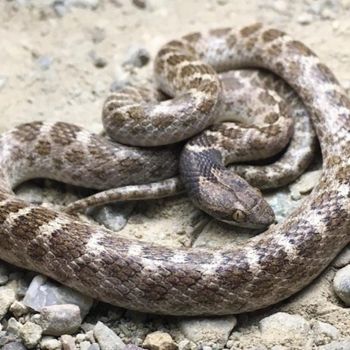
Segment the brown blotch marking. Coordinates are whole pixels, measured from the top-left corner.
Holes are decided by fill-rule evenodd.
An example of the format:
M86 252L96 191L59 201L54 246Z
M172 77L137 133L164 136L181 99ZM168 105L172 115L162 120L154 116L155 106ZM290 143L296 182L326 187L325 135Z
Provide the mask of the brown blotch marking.
M174 53L174 49L170 47L166 46L164 47L158 51L158 55L156 56L161 57L167 55L170 53Z
M277 120L278 122L279 116L277 113L270 113L264 118L264 122L268 124L272 124L276 122Z
M76 140L76 136L77 134L81 129L77 126L72 124L61 122L57 122L52 128L50 131L50 134L53 141L54 142L61 145L66 146L70 144Z
M202 35L198 32L194 32L196 33L192 33L184 36L183 39L191 43L194 43L200 40L201 36Z
M247 50L252 50L257 42L258 41L258 37L253 37L249 39L246 42L245 46Z
M318 63L314 69L313 68L315 75L316 73L317 78L321 80L322 82L329 83L339 84L337 79L333 73L326 65L322 63Z
M45 140L39 140L39 141L35 148L36 151L39 155L44 156L49 155L51 151L51 145L49 141Z
M204 99L199 103L198 108L201 112L206 113L210 112L215 105L216 103L216 99L211 98L208 98Z
M19 210L24 208L28 206L26 203L18 201L11 201L13 202L9 202L4 205L0 207L0 224L3 224L5 220L9 217L10 214L17 213Z
M237 41L236 35L232 33L232 34L229 35L226 40L226 44L229 49L231 49L236 45Z
M214 29L209 31L209 34L216 37L224 37L233 30L231 29L233 28L217 28L219 29Z
M20 141L25 142L32 141L36 139L39 136L41 128L43 124L43 122L31 122L33 123L29 123L23 124L19 126L13 131L13 135Z
M256 32L263 27L261 23L257 23L249 26L247 26L245 27L240 30L240 32L243 37L247 37Z
M193 59L193 58L187 55L181 54L173 54L173 55L168 57L166 61L166 62L168 65L175 66L183 62L192 61Z
M272 46L268 48L268 51L269 55L274 56L279 56L282 52L282 45L279 43L275 44L271 45Z
M287 42L286 46L289 50L290 53L295 54L300 54L304 56L316 56L314 52L301 42L299 41L294 40L292 41Z
M337 179L340 183L350 185L350 175L349 177L350 171L350 167L349 165L345 165L340 167L339 168L336 172L336 175L335 175Z
M347 95L346 95L343 93L333 90L334 91L327 92L327 95L332 101L336 106L342 107L347 109L350 110L350 100Z
M84 154L81 150L77 149L72 149L68 151L67 151L65 155L65 158L68 162L76 164L83 164L84 162Z
M258 98L264 105L268 105L272 106L276 105L277 102L276 101L271 94L270 94L266 91L261 91L263 92L259 93Z
M218 85L216 81L207 81L209 82L204 81L203 82L197 89L197 90L202 92L207 93L212 96L214 96L218 93L219 87L218 89Z
M263 41L267 43L275 40L278 38L285 36L285 33L279 30L275 29L268 29L270 30L266 30L262 35Z

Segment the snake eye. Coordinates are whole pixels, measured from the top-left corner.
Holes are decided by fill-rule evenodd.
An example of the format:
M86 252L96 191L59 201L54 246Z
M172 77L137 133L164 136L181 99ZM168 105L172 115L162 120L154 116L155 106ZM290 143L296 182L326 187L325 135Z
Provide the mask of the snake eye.
M238 209L237 209L233 212L232 217L235 222L239 222L239 223L243 221L246 217L246 214L242 211Z

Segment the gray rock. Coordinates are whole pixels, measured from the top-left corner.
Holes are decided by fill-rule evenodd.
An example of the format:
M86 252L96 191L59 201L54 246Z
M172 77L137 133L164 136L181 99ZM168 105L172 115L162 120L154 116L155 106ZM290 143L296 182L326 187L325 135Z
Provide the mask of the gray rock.
M140 68L144 66L148 63L150 59L150 55L148 51L145 48L137 46L131 46L128 50L127 55L126 53L126 58L123 63L123 65L129 65Z
M14 319L13 317L8 320L7 328L6 329L8 333L13 335L17 337L19 336L21 327L22 327L22 324L18 322L15 318Z
M107 60L102 57L98 56L96 52L93 50L89 52L89 55L92 60L95 67L99 68L103 68L108 64Z
M320 346L319 345L318 350L349 350L350 348L350 338L345 339L340 341L335 341L330 343L326 345Z
M98 343L93 343L93 345L92 343L88 349L89 350L100 350L100 347Z
M0 286L4 285L8 282L9 278L8 270L6 266L5 265L0 263Z
M6 76L0 75L0 91L4 88L7 82L8 78Z
M97 9L100 3L100 1L98 0L66 0L66 6L71 7L77 7L86 8L94 10Z
M177 345L169 334L164 332L159 331L155 331L157 332L150 333L147 335L142 345L144 348L152 350L174 350L179 349Z
M25 346L30 349L35 347L39 342L41 338L42 334L42 328L38 325L32 322L28 321L21 327L20 332L20 336L22 339Z
M10 311L14 316L18 318L28 313L29 311L26 305L23 304L23 303L16 300L11 304L10 309Z
M135 204L133 203L116 203L114 204L110 204L95 208L91 212L92 216L97 222L114 231L118 231L122 229L127 223L128 219L132 212L134 208Z
M94 330L94 336L98 343L101 349L102 350L123 350L125 346L124 342L121 339L117 334L101 322L100 321L95 325Z
M350 306L350 265L348 265L343 268L337 271L333 281L333 287L335 292L340 299L348 306Z
M62 343L58 340L54 338L50 337L43 337L41 341L40 342L40 346L42 350L61 350L62 346Z
M52 305L71 304L79 306L82 318L84 318L92 306L93 299L67 287L58 285L58 284L47 279L46 277L38 275L32 281L23 300L23 303L34 310L40 312L43 307Z
M43 328L43 334L50 335L59 336L65 334L70 334L74 333L78 330L80 326L82 321L79 306L72 304L63 304L61 305L53 305L47 306L42 308L40 312L40 319L36 322Z
M88 341L84 341L80 343L80 350L88 350L91 345L92 344Z
M179 327L182 332L186 337L196 343L213 343L220 344L221 346L225 345L227 341L230 334L237 323L237 319L233 316L222 316L224 317L206 318L192 318L184 319L179 322Z
M6 285L0 287L0 320L6 315L11 305L16 299L16 293L17 283L14 281L12 281Z
M62 344L63 350L76 350L75 341L75 340L72 336L68 335L62 335L60 339Z
M53 58L49 56L44 56L46 55L38 57L38 58L36 62L42 70L48 70L51 66L53 62Z
M26 348L21 342L15 341L16 342L12 342L5 344L2 348L2 350L26 350Z
M340 337L340 333L338 329L332 325L331 324L320 321L315 321L312 326L312 328L313 332L317 335L323 335L327 337L332 339L336 339Z
M261 335L264 340L271 341L286 341L292 339L305 339L309 334L311 330L309 323L300 315L293 315L286 313L282 312L278 312L261 320L259 324Z

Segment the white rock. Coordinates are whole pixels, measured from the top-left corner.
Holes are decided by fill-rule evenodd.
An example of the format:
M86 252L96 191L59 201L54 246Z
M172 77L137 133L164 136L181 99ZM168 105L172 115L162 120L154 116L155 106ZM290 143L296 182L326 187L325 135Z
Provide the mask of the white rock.
M60 339L61 339L62 347L63 345L63 350L76 350L75 341L75 339L70 335L62 335Z
M42 334L42 330L40 326L32 322L28 321L21 327L20 331L20 335L22 339L25 346L30 349L35 347L39 342L41 338Z
M16 341L5 344L1 349L2 350L27 350L25 346L20 342L19 342Z
M331 324L320 321L315 321L312 327L312 331L313 329L314 333L324 335L332 339L336 339L339 338L340 334L339 330Z
M82 318L84 318L92 306L93 300L92 298L85 296L78 292L67 287L58 284L49 280L45 276L38 275L32 280L30 285L23 300L23 303L34 310L40 312L43 307L52 305L73 304L79 306Z
M150 333L147 335L142 345L144 348L152 350L176 350L178 347L169 334L164 332L159 331L155 331L157 332Z
M309 323L300 315L293 315L286 313L282 312L278 312L261 320L259 323L259 326L261 333L262 338L268 341L284 341L292 339L303 339L307 337L311 331Z
M316 349L321 350L349 350L350 348L350 338L345 339L340 341L335 341L330 343L326 345L320 346Z
M65 334L70 334L74 333L78 330L80 326L82 321L79 306L71 304L67 304L65 305L55 305L47 306L42 308L40 314L40 318L37 322L42 328L44 334L51 335L59 336Z
M88 341L84 341L80 343L80 350L88 350L91 345L92 344Z
M16 299L16 292L17 284L14 280L6 285L0 287L0 320L6 315L11 305Z
M20 329L22 328L22 324L18 322L15 318L14 319L13 317L8 320L7 328L6 329L9 334L12 334L18 337L20 333Z
M100 346L101 350L123 350L125 346L124 342L121 339L116 333L99 321L94 328L94 336Z
M304 13L300 14L297 18L297 22L303 25L307 25L311 23L312 23L313 19L313 16L311 14L307 13Z
M179 327L182 332L186 337L196 343L217 343L221 345L225 345L227 341L230 334L237 323L236 317L232 316L222 316L224 317L202 318L192 318L184 319L179 322Z
M16 300L11 304L10 309L10 311L14 316L18 318L28 313L28 309L23 303Z
M62 346L62 343L58 340L54 338L50 337L43 337L41 341L40 342L40 346L42 350L61 350Z
M68 6L72 6L85 8L96 9L99 5L99 0L66 0L66 5Z
M348 265L343 268L337 271L333 281L333 287L335 292L340 299L348 306L350 306L350 265Z

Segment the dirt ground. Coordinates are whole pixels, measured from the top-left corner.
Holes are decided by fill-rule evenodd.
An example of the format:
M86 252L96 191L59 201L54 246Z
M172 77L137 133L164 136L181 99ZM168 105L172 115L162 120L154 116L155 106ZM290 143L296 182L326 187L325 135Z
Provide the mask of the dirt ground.
M100 117L103 102L110 90L129 82L152 78L152 60L160 46L168 40L193 31L226 26L240 27L259 21L270 24L291 34L311 48L331 69L346 88L350 89L350 0L313 1L309 0L284 1L218 0L146 0L144 9L127 0L58 0L0 0L0 36L1 40L0 61L0 133L21 123L36 120L52 120L76 123L94 132L100 132L102 128ZM337 299L332 291L331 282L337 267L330 267L314 284L284 304L266 311L238 317L238 324L227 340L225 347L235 349L314 349L335 340L340 341L350 335L350 312ZM133 214L122 234L148 239L148 228L152 227L163 242L175 245L189 245L190 235L200 227L203 241L215 234L205 235L209 230L206 222L201 226L200 214L183 198L177 198L163 203L152 203L147 212ZM317 320L336 326L340 333L337 337L301 337L281 338L270 333L265 339L258 321L278 311L300 315L313 325ZM124 63L133 59L133 53L140 49L144 50L150 54L150 62L142 67ZM167 330L178 343L183 338L180 328L172 327L171 322ZM174 213L187 215L187 219L180 224ZM154 326L153 330L162 329L163 326ZM214 342L211 347L221 347Z

